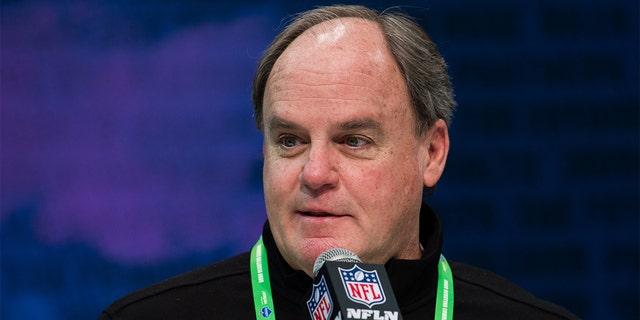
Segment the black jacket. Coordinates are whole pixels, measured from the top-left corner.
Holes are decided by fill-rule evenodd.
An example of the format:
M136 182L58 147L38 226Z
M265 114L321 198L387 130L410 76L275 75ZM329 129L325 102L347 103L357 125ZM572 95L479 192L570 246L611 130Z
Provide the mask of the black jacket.
M116 301L101 314L100 319L172 319L255 319L249 267L249 252L188 272L133 293ZM579 319L563 308L539 299L512 283L492 273L467 265L449 261L454 277L454 319ZM433 319L437 281L437 265L441 250L442 234L438 219L427 205L423 205L421 216L421 242L425 248L421 260L391 260L385 266L389 275L395 295L405 320L420 319ZM287 265L277 249L267 222L265 223L263 238L267 252L275 312L277 320L290 320L310 319L306 304L313 281L303 272L294 270Z

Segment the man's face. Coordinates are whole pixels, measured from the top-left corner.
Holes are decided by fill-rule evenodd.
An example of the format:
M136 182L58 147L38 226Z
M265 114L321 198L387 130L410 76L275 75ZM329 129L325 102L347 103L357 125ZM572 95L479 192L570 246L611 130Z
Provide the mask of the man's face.
M415 259L420 257L418 223L425 169L429 162L429 134L420 137L415 134L415 123L405 84L386 46L379 28L371 22L349 18L334 20L315 26L298 37L285 51L275 64L267 83L264 104L264 167L263 174L266 209L276 243L284 257L291 266L311 274L313 264L318 255L329 248L340 247L352 250L366 263L384 263L391 258Z

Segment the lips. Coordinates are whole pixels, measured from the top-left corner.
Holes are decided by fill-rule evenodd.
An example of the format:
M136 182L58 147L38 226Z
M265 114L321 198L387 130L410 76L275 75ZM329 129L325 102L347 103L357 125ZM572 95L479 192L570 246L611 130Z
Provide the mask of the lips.
M297 213L303 216L312 217L339 217L344 215L325 207L315 206L302 206L297 208L296 213Z
M316 217L321 217L334 216L336 215L325 212L304 211L299 211L300 214L307 216Z

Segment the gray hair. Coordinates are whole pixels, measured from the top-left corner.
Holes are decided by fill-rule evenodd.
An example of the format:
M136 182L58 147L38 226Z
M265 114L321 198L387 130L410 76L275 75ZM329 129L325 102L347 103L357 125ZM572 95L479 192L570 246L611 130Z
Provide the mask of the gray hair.
M427 34L415 21L405 14L388 10L380 12L362 6L342 5L336 5L317 8L300 14L279 34L273 40L264 53L260 61L254 78L252 96L254 107L254 117L258 128L263 131L263 102L267 81L275 63L288 46L301 34L312 27L323 22L339 18L359 18L372 21L379 25L383 31L389 49L396 62L405 81L416 120L416 131L419 135L424 132L434 124L438 119L442 119L449 125L456 105L450 80L447 71L447 67L435 44Z

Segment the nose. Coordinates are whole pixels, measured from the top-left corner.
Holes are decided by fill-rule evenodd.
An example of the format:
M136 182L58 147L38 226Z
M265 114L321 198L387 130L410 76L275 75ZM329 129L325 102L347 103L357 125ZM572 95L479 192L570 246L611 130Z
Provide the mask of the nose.
M300 180L303 191L312 195L315 196L319 195L328 190L330 190L336 187L338 182L338 174L336 170L336 156L329 146L316 143L314 146L313 142L308 151L307 158L300 174Z

